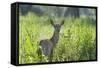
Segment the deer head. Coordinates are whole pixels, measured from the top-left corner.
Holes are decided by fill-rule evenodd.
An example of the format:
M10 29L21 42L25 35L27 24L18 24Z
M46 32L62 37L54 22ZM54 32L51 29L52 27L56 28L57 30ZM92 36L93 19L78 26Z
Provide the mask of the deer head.
M55 24L53 20L51 19L50 18L50 23L51 23L55 30L55 31L60 32L60 29L62 25L63 25L65 20L64 19L59 23L61 24Z

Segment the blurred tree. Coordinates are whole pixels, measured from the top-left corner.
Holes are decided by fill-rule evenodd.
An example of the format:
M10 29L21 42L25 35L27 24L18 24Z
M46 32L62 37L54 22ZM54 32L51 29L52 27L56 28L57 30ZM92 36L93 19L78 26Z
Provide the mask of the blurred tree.
M66 17L79 18L80 16L85 17L90 17L94 19L96 18L95 9L90 8L86 8L72 7L68 7L54 6L46 6L40 5L42 6L38 5L19 5L19 10L21 14L21 15L25 15L29 12L31 12L38 16L42 16L45 15L49 16L52 15L56 17Z
M38 6L33 5L31 9L31 13L32 12L38 16L43 16L44 14L44 12L42 8L44 7Z
M40 6L28 5L19 5L19 10L21 14L21 15L25 15L29 12L32 12L38 16L42 16L44 13L41 8Z
M71 17L78 18L80 17L80 12L79 8L75 7L77 8L73 7L69 7L66 11L65 16L69 17L67 16Z
M30 11L32 7L32 5L19 5L19 12L22 14L20 15L25 15L29 12L27 11Z

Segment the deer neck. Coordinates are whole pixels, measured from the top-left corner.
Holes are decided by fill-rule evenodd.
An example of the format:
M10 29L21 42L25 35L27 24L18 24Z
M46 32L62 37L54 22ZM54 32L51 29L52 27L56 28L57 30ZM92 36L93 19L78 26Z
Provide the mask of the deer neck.
M59 32L55 31L54 32L54 33L51 39L50 39L54 46L55 44L56 46L57 41L58 43L59 37Z

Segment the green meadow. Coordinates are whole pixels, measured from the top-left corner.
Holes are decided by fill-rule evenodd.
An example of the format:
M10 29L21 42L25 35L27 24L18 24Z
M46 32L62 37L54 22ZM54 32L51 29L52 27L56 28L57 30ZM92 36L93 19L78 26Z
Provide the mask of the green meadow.
M62 25L60 33L60 37L58 43L57 42L56 46L53 51L53 55L52 62L59 62L70 61L74 61L91 60L95 60L96 58L96 22L94 21L92 21L91 17L81 17L79 18L65 18L65 20L64 25ZM54 29L49 20L49 17L47 16L42 16L40 17L35 15L31 13L28 14L24 16L19 15L19 64L34 63L39 63L40 59L40 55L38 55L37 51L39 47L39 44L40 40L45 39L49 39L53 36L54 30ZM43 58L44 62L48 62L47 56L43 56ZM62 20L58 17L56 17L56 21L60 22L58 21Z

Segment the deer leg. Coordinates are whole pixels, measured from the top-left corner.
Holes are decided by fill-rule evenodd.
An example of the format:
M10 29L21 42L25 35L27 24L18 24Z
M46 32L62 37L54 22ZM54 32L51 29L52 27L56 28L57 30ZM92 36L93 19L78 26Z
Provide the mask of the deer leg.
M42 61L42 57L43 59L42 55L42 51L40 47L39 47L37 51L37 52L39 59L40 64Z
M48 59L49 59L49 62L52 62L53 54L53 49L52 49Z

